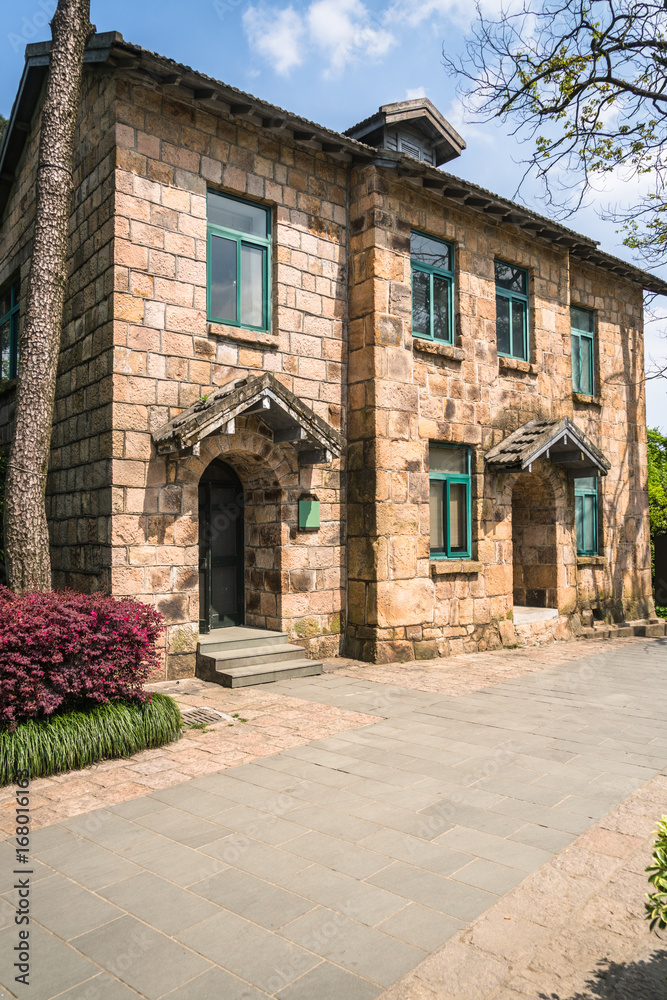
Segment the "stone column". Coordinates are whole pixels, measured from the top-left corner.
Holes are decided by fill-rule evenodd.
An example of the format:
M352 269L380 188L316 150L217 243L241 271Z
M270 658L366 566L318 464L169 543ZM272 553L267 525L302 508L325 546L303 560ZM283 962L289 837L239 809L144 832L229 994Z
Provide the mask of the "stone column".
M349 479L348 569L349 591L347 652L366 660L379 662L412 659L422 638L422 626L433 622L435 589L429 573L428 478L424 463L426 444L419 439L419 388L414 382L411 328L410 255L410 227L396 215L382 170L371 166L353 172L351 180L348 401Z

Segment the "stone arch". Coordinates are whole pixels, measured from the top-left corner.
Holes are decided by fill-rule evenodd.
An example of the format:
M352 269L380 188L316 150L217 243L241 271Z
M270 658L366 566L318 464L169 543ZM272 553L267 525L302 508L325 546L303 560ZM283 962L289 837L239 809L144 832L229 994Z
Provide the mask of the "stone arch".
M283 547L289 542L291 511L299 485L299 473L296 454L289 447L275 445L256 417L237 418L235 432L215 435L201 441L198 454L170 462L174 467L168 479L183 490L182 516L198 524L198 486L201 476L214 460L220 459L232 468L239 478L243 489L245 530L244 560L245 566L245 625L281 631L283 616L281 604L284 588L282 565ZM190 555L190 560L199 559L198 547Z
M512 513L513 600L515 605L534 607L558 607L558 521L556 495L549 476L538 472L520 473L514 480L511 499Z

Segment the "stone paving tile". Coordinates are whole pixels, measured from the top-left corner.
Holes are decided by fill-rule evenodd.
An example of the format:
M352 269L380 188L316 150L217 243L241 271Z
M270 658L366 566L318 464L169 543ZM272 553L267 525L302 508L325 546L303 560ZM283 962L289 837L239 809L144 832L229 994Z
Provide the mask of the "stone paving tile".
M365 882L354 879L339 872L333 871L320 865L312 865L299 872L280 881L283 886L304 897L337 912L351 917L371 927L405 907L406 903L405 898Z
M36 892L38 900L37 915L40 925L67 941L88 930L97 928L123 916L123 912L103 898L59 874L55 874L43 881ZM63 908L63 900L67 900L67 907Z
M651 934L644 918L644 902L647 885L645 868L652 852L653 832L639 838L618 834L619 817L631 815L644 820L645 831L655 826L657 815L667 807L667 777L662 774L638 790L579 838L570 848L524 880L521 885L501 899L480 918L457 935L381 996L381 1000L524 1000L549 997L564 1000L662 1000L667 994L667 951L662 938ZM613 849L617 856L599 855L601 864L594 862L599 848ZM576 857L573 865L561 863L569 855ZM585 872L595 872L599 878L586 877Z
M237 714L249 721L213 726L208 731L186 730L177 742L136 756L129 763L127 759L108 760L80 771L34 780L31 785L31 814L33 830L59 822L63 819L148 795L153 791L181 785L197 774L212 773L313 741L325 736L356 728L373 720L366 715L351 711L345 706L337 707L299 700L277 691L274 685L264 685L260 688L230 689L194 679L150 685L150 689L171 694L183 709L210 706L229 715ZM14 803L13 789L0 789L0 835L11 835ZM196 763L187 762L194 753Z
M104 848L86 840L79 840L74 846L67 843L43 852L40 857L43 864L69 877L74 881L91 890L97 890L112 883L139 873L140 869L137 865ZM137 849L132 848L132 854Z
M475 859L455 873L454 878L458 881L498 895L503 895L522 881L527 876L524 871L494 862L489 860Z
M150 1000L155 1000L209 968L210 964L205 959L184 947L172 938L158 932L131 916L125 915L110 924L77 937L73 942L77 950L114 974L117 978Z
M217 858L181 845L161 836L154 836L131 849L124 849L118 853L133 859L132 871L103 883L117 882L131 874L138 873L138 865L183 887L216 873L224 866ZM210 845L205 845L206 852Z
M24 995L29 996L30 1000L48 1000L96 976L100 971L99 967L48 931L33 923L31 927L30 942L33 956L30 963L30 984ZM17 929L15 925L0 932L0 983L15 985L14 978L17 973L13 966L15 959L14 947L17 943Z
M167 934L173 934L205 919L217 913L218 907L200 897L196 889L190 892L172 883L149 872L141 872L140 874L113 884L100 891L100 895L146 923Z
M269 930L276 930L290 921L314 908L315 904L311 901L249 874L230 867L223 872L190 886L191 891Z
M423 959L425 952L335 912L318 906L309 913L293 921L281 929L281 935L325 958L379 985L388 986Z
M279 845L304 833L304 826L275 815L270 812L260 811L249 806L241 804L237 804L220 812L215 818L216 823L227 830L243 833L267 844ZM291 816L291 812L286 815Z
M137 994L118 980L102 972L93 978L58 995L58 1000L136 1000ZM0 991L0 999L5 995Z
M390 984L431 947L435 935L496 910L499 896L521 902L475 938L475 961L471 962L456 930L446 962L432 955L433 975L445 977L437 988L438 1000L449 1000L452 984L464 983L471 999L477 986L510 973L529 947L540 945L533 926L548 930L562 908L582 906L606 886L605 919L612 920L630 891L628 879L644 875L639 870L620 875L620 866L632 863L667 799L665 779L654 779L648 807L637 809L632 796L603 819L604 832L563 848L564 840L598 828L591 812L623 799L649 771L628 756L656 760L643 752L667 718L661 704L664 652L660 660L655 639L499 681L497 677L483 690L455 697L333 674L272 684L264 705L278 705L283 697L295 706L282 719L299 720L298 706L310 703L325 718L328 703L350 721L352 708L384 714L383 722L356 714L357 728L313 732L272 757L258 752L255 761L232 770L226 764L180 785L170 785L69 821L73 802L86 804L88 777L52 779L49 789L75 789L76 798L64 798L65 823L36 834L35 894L52 879L80 886L77 898L93 893L127 914L76 935L74 955L85 962L76 944L84 940L99 953L114 985L113 951L124 956L126 929L141 927L154 934L158 953L168 941L184 978L169 984L184 1000L202 1000L190 984L207 978L232 995L249 998L347 981L350 995ZM193 759L184 743L176 752L175 770L160 766L168 758L163 750L134 760L145 780L172 778ZM359 942L380 941L391 958L384 972L351 962L371 962ZM505 794L536 787L558 795L555 806ZM159 995L161 969L155 969L155 982L134 985L144 996ZM10 845L0 843L0 868L7 872L14 855ZM441 859L454 856L462 863L447 874L439 874ZM270 711L257 716L256 730L273 728ZM629 729L636 754L604 740L623 742ZM509 941L504 916L524 930ZM181 923L167 938L168 916ZM527 880L536 880L532 896L523 894ZM59 992L78 988L81 981L61 985ZM211 962L227 974L216 981ZM431 987L419 981L423 996L433 995ZM562 951L559 969L575 951ZM415 761L428 764L428 772L414 770ZM52 938L69 954L60 932ZM301 942L287 941L289 925Z
M355 846L324 834L313 831L302 835L283 845L285 850L303 859L320 864L356 878L363 879L377 872L388 864L389 859L381 854Z
M276 995L281 1000L328 1000L373 1000L382 992L380 988L328 962L322 962L319 966L296 981Z
M401 862L396 862L367 880L373 884L410 900L414 900L448 915L466 921L472 920L494 902L497 897L493 894L463 885L447 878Z
M316 955L228 911L222 911L214 916L177 935L178 939L200 954L270 994L274 993L319 964L320 960Z
M266 1000L269 994L259 990L217 966L216 966L168 994L168 1000ZM132 993L134 999L137 995Z
M377 929L416 947L429 952L441 945L465 926L463 922L416 903L410 903L399 912L378 925Z

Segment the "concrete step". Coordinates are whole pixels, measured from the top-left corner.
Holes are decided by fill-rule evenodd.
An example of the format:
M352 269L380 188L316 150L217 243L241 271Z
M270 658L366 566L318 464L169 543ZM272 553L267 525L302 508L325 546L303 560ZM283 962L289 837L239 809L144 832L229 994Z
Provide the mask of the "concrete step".
M211 653L202 650L200 654L214 661L217 669L225 669L233 667L256 666L261 664L286 661L303 658L304 647L287 644L279 644L277 645L260 645L243 648L233 648L228 650Z
M626 623L620 623L616 625L609 625L598 623L592 627L582 628L582 638L602 638L606 639L626 637L664 637L667 633L667 620L661 619L653 619Z
M226 687L241 687L273 682L283 679L298 677L319 675L322 671L322 664L313 660L303 659L278 661L252 665L224 667L215 671L215 677L211 676L205 678L209 680L214 680Z
M289 636L285 633L274 631L241 627L214 629L210 634L200 636L199 645L200 652L210 655L214 653L237 649L267 645L288 644Z

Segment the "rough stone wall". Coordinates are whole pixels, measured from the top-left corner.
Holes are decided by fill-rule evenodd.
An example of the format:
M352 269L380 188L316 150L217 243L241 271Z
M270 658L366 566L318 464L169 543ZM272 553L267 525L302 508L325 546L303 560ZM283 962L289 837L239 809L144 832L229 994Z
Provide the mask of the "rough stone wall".
M117 108L116 232L114 315L113 565L112 590L154 601L169 621L169 676L193 672L198 618L196 483L204 468L203 459L168 461L155 455L150 432L219 385L268 370L333 426L345 430L346 168L329 158L268 137L248 122L221 117L152 89L119 78ZM324 466L297 468L294 448L273 444L239 423L240 442L233 434L202 444L202 455L222 458L236 470L246 489L246 622L285 630L306 643L312 655L338 652L345 607L344 500L340 460ZM206 322L206 192L207 186L272 206L273 307L271 332L260 334ZM314 533L297 530L297 499L301 493L315 493L321 501L321 528ZM268 454L281 454L269 476Z
M596 269L582 265L572 272L571 303L596 311L596 397L591 401L575 395L573 406L574 418L587 434L591 435L613 464L608 475L600 480L601 518L599 528L599 556L578 559L578 594L580 610L593 610L596 618L618 621L642 618L653 612L650 560L650 535L648 513L643 323L643 301L640 288L619 278L612 280Z
M112 289L113 187L113 101L115 86L112 73L86 68L74 147L74 186L69 243L69 281L65 301L61 352L56 390L50 470L47 485L47 512L51 534L54 586L70 586L85 592L106 586L109 560L108 525L110 511L109 468L112 430L111 419L110 339L109 304ZM20 274L21 325L25 312L28 274L34 224L36 167L39 138L39 115L37 111L0 232L0 286ZM8 445L10 412L15 391L11 385L0 393L0 442Z
M484 452L531 418L572 416L611 459L616 471L604 483L604 542L610 563L619 562L616 577L624 591L619 614L649 611L650 582L646 574L645 454L638 436L644 409L638 388L611 389L611 373L629 380L641 367L641 289L606 272L577 265L572 302L595 308L601 333L597 347L603 373L602 404L590 405L573 396L571 376L570 305L570 264L568 251L530 237L513 226L492 221L423 190L386 170L371 167L353 172L350 205L349 447L349 617L347 650L354 656L383 661L486 648L515 641L512 623L513 590L512 493L518 474L495 475L484 470ZM468 445L472 456L472 560L429 560L428 441ZM430 344L411 336L409 238L412 227L452 242L455 254L455 337L453 346ZM548 546L556 545L555 587L546 586L549 601L567 615L593 599L592 569L577 565L574 519L574 488L563 470L545 461L536 464L532 475L548 478L557 519ZM527 362L497 357L494 258L510 261L528 270L530 285L530 356ZM638 484L615 509L620 482ZM636 529L641 545L636 553L625 542ZM535 550L526 558L536 565Z

